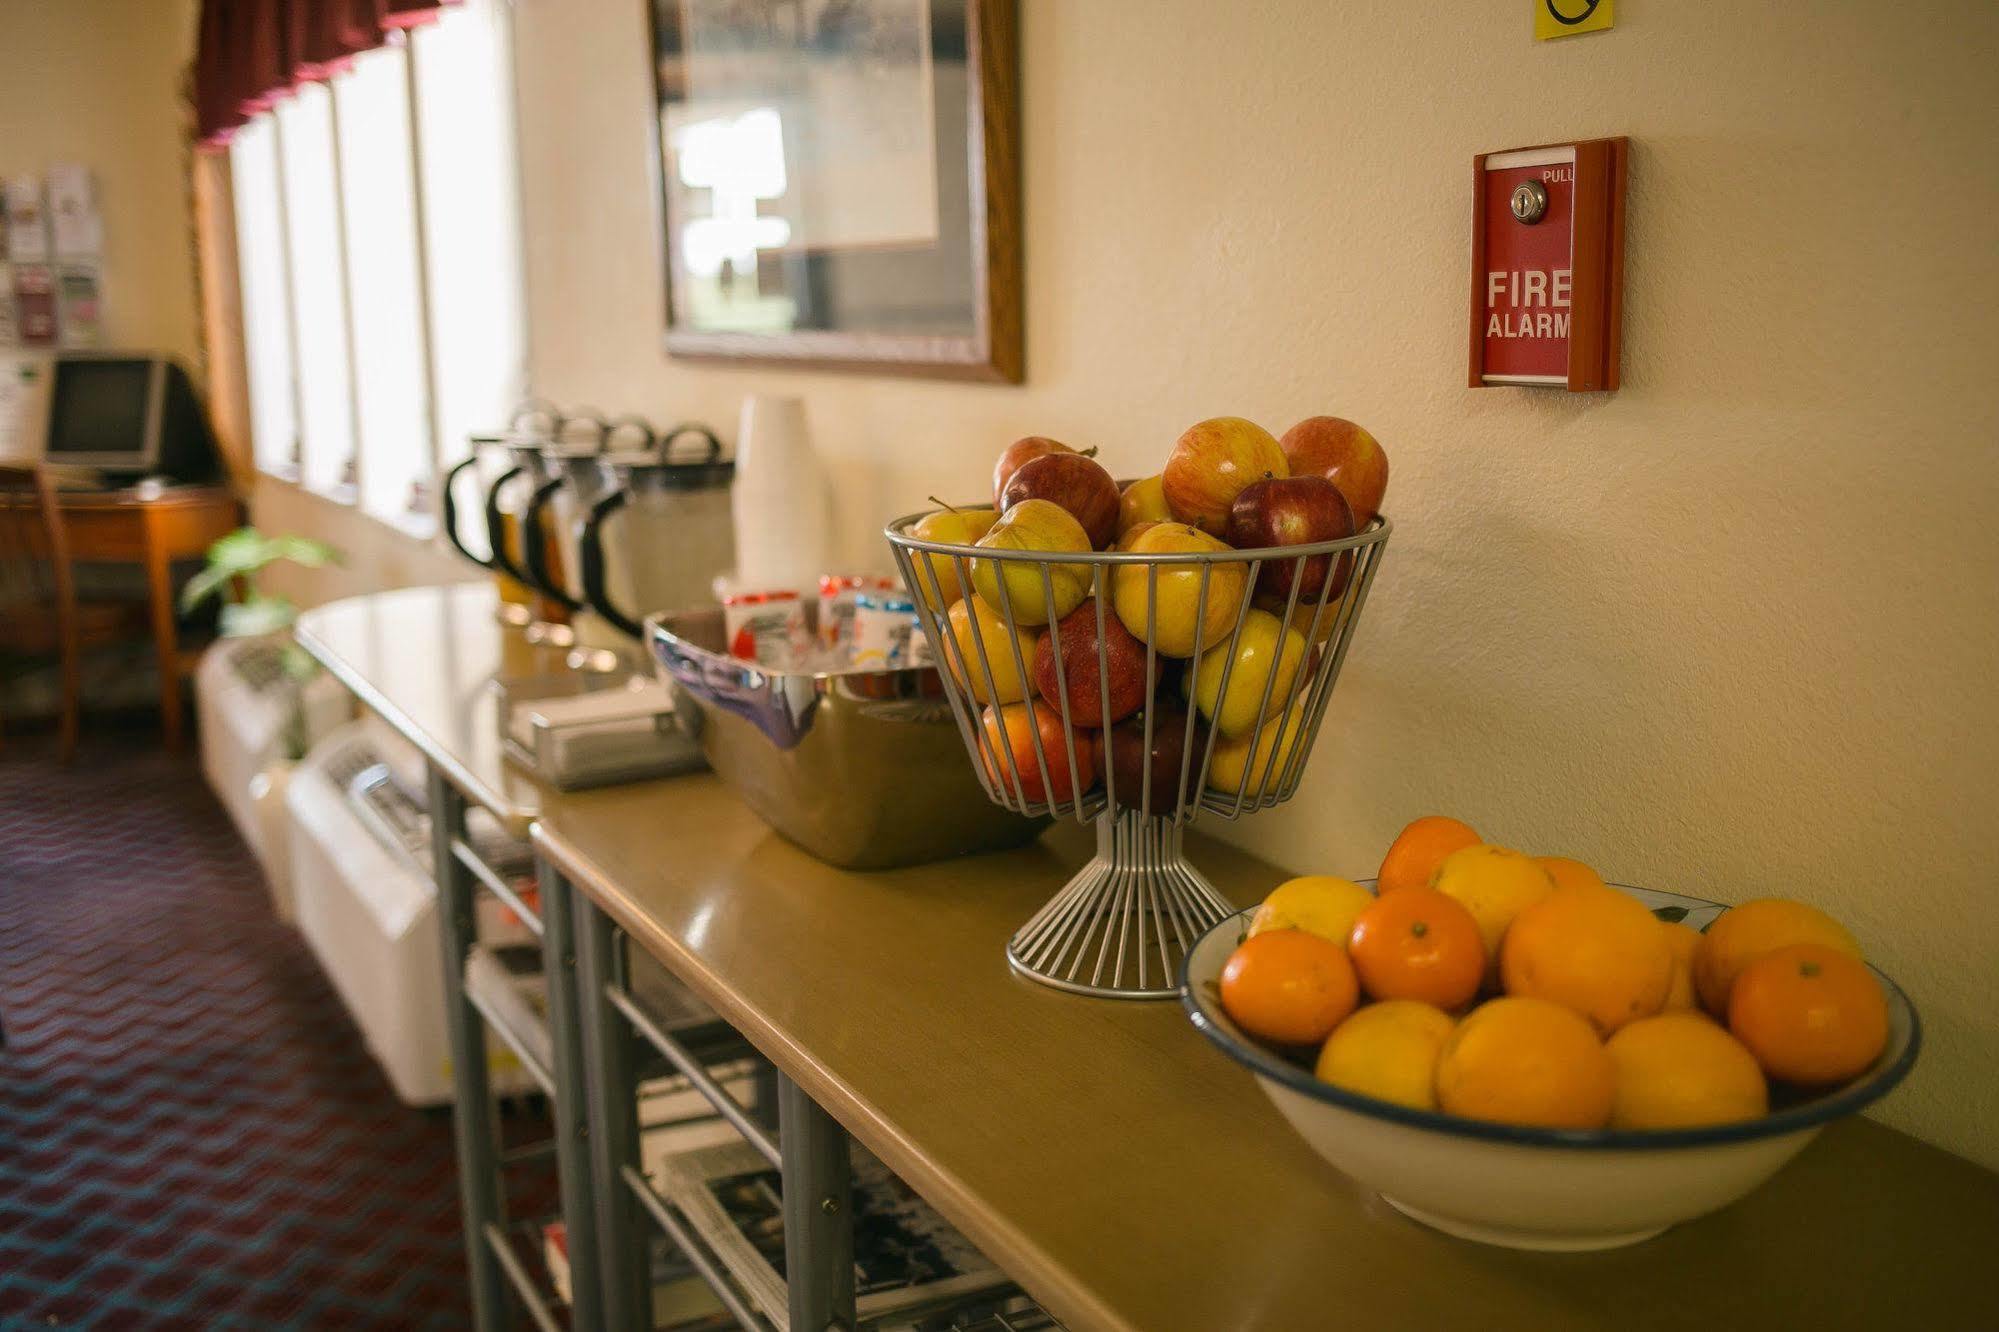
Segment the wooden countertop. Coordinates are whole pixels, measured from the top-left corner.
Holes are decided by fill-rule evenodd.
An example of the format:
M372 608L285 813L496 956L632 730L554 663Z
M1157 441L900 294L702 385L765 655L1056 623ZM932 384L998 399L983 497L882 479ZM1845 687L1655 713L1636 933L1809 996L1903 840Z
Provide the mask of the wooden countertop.
M548 798L534 830L538 844L573 880L1071 1328L1195 1332L1228 1329L1402 1328L1999 1327L1999 1286L1988 1269L1999 1246L1999 1176L1863 1118L1832 1125L1770 1184L1736 1206L1632 1248L1595 1254L1527 1254L1457 1241L1409 1221L1317 1159L1243 1072L1200 1040L1176 1004L1087 1000L1015 978L1002 957L1005 938L1082 861L1083 842L1071 824L1027 849L899 871L858 873L829 868L780 839L710 775ZM1247 904L1283 875L1245 854L1195 839L1189 850L1225 894Z
M298 642L362 701L414 744L470 801L487 809L517 836L525 836L546 789L503 755L492 683L564 671L564 652L530 645L520 630L503 625L496 617L497 596L491 582L447 586L410 588L335 601L301 614L294 628Z
M476 801L518 828L532 818L544 852L617 920L1077 1332L1441 1328L1999 1327L1999 1285L1986 1269L1999 1246L1999 1176L1864 1119L1832 1125L1770 1184L1736 1206L1630 1249L1583 1255L1525 1254L1465 1243L1422 1228L1354 1186L1312 1154L1242 1071L1200 1040L1175 1004L1095 1002L1015 978L1002 957L1005 938L1083 859L1086 837L1069 824L1023 850L886 873L829 868L780 839L711 775L566 795L547 791L501 758L490 682L559 670L557 657L497 622L489 584L401 590L327 605L300 617L299 641ZM1226 896L1250 903L1283 875L1243 853L1195 838L1189 850Z

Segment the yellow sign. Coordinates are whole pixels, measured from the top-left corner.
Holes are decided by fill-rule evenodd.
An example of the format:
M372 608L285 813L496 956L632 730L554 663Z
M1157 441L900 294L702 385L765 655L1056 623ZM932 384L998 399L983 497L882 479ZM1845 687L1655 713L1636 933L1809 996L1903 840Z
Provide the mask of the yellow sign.
M1614 25L1614 0L1532 0L1534 7L1534 26L1536 40L1546 40L1607 29Z

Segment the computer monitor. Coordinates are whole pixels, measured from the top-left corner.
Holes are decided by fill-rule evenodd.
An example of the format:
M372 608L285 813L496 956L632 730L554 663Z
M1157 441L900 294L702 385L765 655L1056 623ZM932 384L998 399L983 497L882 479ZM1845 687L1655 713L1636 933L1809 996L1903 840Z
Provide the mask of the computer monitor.
M47 420L46 455L49 462L91 468L115 478L156 474L178 482L202 482L216 477L219 457L207 419L183 369L166 358L128 353L65 353L56 360Z

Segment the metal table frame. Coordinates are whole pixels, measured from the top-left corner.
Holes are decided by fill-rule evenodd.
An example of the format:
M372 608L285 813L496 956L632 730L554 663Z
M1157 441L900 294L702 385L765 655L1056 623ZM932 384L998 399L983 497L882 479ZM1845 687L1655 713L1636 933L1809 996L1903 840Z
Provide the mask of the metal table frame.
M637 1106L641 1044L651 1047L688 1080L754 1149L781 1172L789 1325L800 1332L856 1327L848 1136L843 1128L787 1076L775 1073L775 1110L765 1101L747 1112L707 1075L696 1055L651 1021L631 997L625 940L613 922L544 858L540 860L544 906L561 897L573 911L577 961L576 999L582 1045L569 1061L586 1069L589 1151L601 1290L601 1326L615 1332L650 1328L648 1226L657 1227L675 1243L733 1317L745 1328L768 1329L774 1325L750 1304L707 1243L641 1174Z
M475 1328L492 1332L514 1326L510 1291L542 1332L560 1332L553 1293L539 1290L509 1241L501 1173L503 1161L488 1072L488 1020L464 988L467 954L476 940L474 900L481 888L492 892L520 916L541 939L554 1067L546 1069L524 1049L514 1049L549 1095L556 1133L555 1148L571 1275L571 1321L578 1330L604 1327L590 1168L576 996L577 954L568 881L542 868L540 914L532 913L473 849L467 826L468 801L434 762L428 768L434 878L439 894L439 920L446 991L446 1015L454 1095L453 1122Z

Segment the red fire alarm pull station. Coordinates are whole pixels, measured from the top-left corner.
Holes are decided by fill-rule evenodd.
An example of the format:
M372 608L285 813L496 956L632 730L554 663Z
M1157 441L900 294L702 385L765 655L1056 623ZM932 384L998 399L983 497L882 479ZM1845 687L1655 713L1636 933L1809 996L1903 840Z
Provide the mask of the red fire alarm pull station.
M1565 387L1571 391L1598 391L1618 388L1622 291L1624 205L1628 140L1622 137L1485 154L1475 158L1469 384L1473 387L1509 385Z

